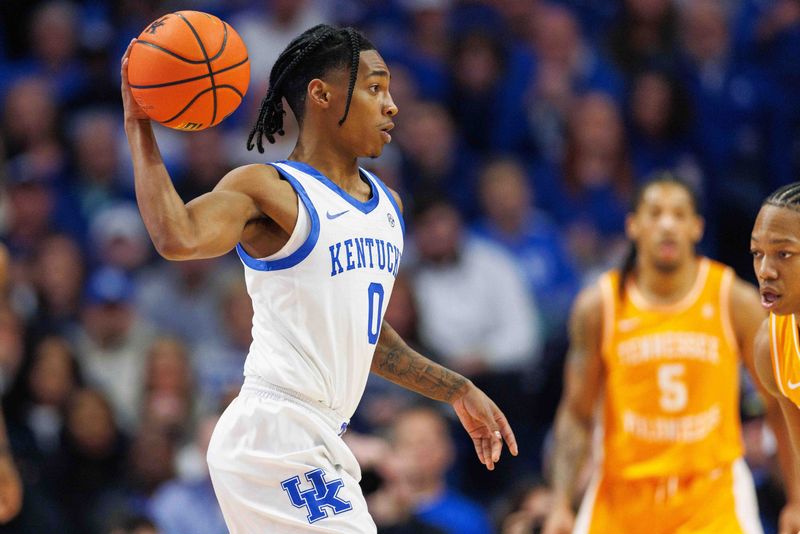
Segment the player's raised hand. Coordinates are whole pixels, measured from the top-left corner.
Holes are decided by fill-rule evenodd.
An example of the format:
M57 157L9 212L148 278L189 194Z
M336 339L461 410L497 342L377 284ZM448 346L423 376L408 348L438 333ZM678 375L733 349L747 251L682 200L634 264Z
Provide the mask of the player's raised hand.
M497 406L485 393L472 384L467 392L452 404L462 424L472 439L479 459L489 470L494 470L494 465L500 458L502 446L504 440L512 455L516 456L519 452L514 434L505 416Z
M22 486L20 478L10 452L5 452L0 455L0 523L6 523L15 517L18 513L22 505Z
M128 68L129 58L131 51L136 39L132 39L127 48L121 60L121 90L125 120L149 120L148 115L144 112L136 101L130 89L128 78Z

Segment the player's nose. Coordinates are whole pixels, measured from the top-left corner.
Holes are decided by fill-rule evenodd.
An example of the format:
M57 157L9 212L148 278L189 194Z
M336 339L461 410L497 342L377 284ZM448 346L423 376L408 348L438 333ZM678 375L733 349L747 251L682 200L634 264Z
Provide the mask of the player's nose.
M390 93L387 97L387 102L385 103L384 110L384 114L390 117L394 117L399 111L399 110L392 98Z
M778 273L772 261L767 257L763 256L760 260L756 266L756 274L759 279L764 280L773 280L778 277Z

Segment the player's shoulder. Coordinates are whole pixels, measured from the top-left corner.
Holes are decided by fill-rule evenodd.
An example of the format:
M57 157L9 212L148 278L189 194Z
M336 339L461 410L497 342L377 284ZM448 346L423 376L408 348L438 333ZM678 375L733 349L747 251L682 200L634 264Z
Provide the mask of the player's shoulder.
M759 323L765 318L765 312L761 304L761 298L758 290L754 285L734 274L732 274L733 279L730 285L729 308L735 322L741 321Z
M279 172L273 166L265 164L247 164L235 168L228 172L220 181L215 188L216 190L235 191L242 192L254 197L265 195L273 195L279 192L288 194L293 193L293 189L289 183L282 179Z
M587 285L578 293L573 304L573 318L584 320L600 320L602 311L604 306L604 292L602 286L602 279Z
M400 195L393 189L387 186L386 187L386 188L392 196L394 199L400 212L402 213L404 212L404 208Z
M755 369L758 377L765 389L772 395L777 398L782 397L773 373L773 364L771 350L771 328L770 326L771 318L767 317L761 321L757 330L754 341L754 349L753 353Z

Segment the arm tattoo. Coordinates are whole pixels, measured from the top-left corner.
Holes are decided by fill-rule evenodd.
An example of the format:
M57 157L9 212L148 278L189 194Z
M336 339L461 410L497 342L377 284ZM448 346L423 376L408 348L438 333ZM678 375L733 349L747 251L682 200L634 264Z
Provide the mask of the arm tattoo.
M428 359L410 348L388 324L384 321L381 333L372 362L372 371L381 376L401 386L436 400L448 402L455 399L457 395L467 384L467 380L460 375Z
M552 485L557 495L570 502L574 495L575 487L579 472L582 467L589 448L590 436L590 431L572 414L568 410L564 410L557 418L555 433L555 442L552 475Z

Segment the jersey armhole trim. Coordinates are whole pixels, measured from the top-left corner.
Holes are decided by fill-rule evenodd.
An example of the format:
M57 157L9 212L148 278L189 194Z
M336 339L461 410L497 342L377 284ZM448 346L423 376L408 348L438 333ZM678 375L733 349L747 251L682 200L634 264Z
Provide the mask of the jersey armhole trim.
M770 350L772 357L772 364L774 377L781 393L784 397L788 398L787 392L785 390L780 370L781 360L781 356L778 345L777 326L777 318L774 313L770 313Z
M236 246L236 250L241 260L246 266L259 271L273 271L286 269L295 266L305 259L313 249L319 239L320 225L319 216L314 206L300 182L277 165L271 164L293 188L309 213L311 220L311 228L308 236L303 244L289 256L276 260L266 260L253 258L244 249L239 242Z
M381 188L394 208L397 216L400 223L403 234L405 236L405 225L403 215L396 200L394 196L386 185L379 179L375 175L364 169L361 169L367 176Z
M741 352L733 323L732 309L730 305L731 296L733 289L733 283L735 279L734 270L727 266L722 273L720 284L720 301L719 303L723 334L731 349L741 358Z
M615 300L614 285L612 282L612 277L610 273L605 273L600 280L601 298L602 302L601 321L602 326L601 331L601 351L604 356L609 355L613 339L615 327Z

